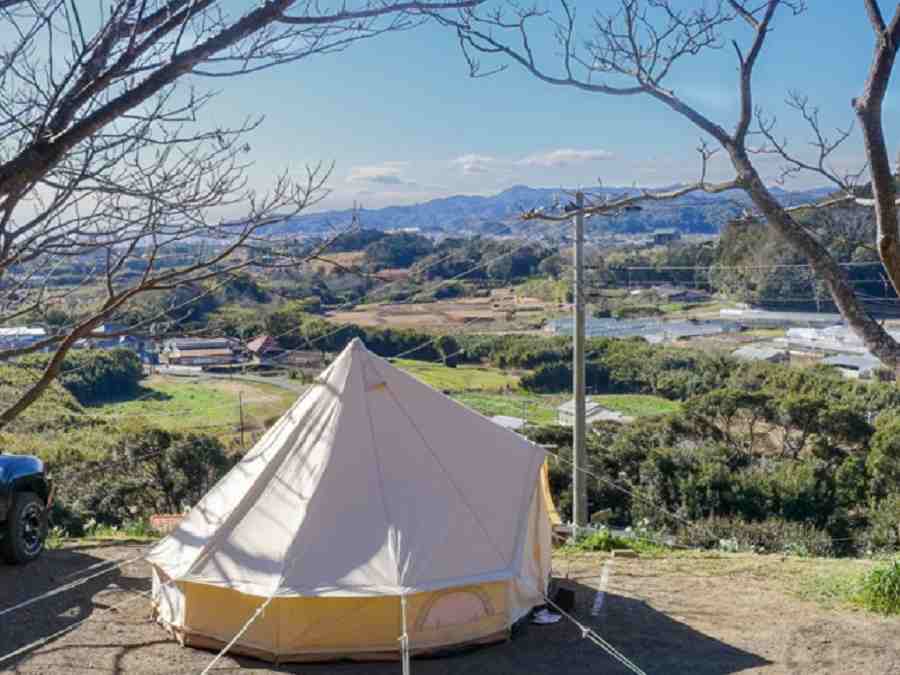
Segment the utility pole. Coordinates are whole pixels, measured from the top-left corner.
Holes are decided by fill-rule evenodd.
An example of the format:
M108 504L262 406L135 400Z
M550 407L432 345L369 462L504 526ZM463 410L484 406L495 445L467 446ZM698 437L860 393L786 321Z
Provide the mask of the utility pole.
M243 450L246 450L244 434L244 426L243 403L242 399L243 397L243 392L239 390L239 406L240 426L241 446Z
M574 401L573 452L573 535L577 537L578 529L586 526L588 522L586 482L583 472L586 463L585 444L586 423L585 376L585 336L584 239L584 194L579 190L576 194L574 265L574 315L573 376Z

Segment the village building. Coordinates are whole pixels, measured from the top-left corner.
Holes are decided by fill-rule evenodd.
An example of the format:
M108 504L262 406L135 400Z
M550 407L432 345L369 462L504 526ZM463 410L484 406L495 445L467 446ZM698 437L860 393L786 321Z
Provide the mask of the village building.
M169 365L192 366L226 365L241 362L241 353L233 341L227 338L212 339L202 338L173 338L165 342L160 357L161 363Z
M503 415L493 415L490 420L502 427L515 432L521 432L528 424L527 420L518 417Z
M586 404L586 409L585 420L587 424L602 421L625 422L630 422L631 418L603 406L587 399ZM575 401L572 399L560 405L557 409L557 421L560 426L573 426L575 418Z
M278 361L282 365L307 371L314 370L318 371L327 366L331 361L331 356L322 351L314 350L286 350Z
M29 347L46 338L47 334L44 328L40 327L0 327L0 349L19 349Z
M112 323L99 325L93 332L94 337L83 338L76 341L74 345L74 349L128 349L140 354L145 350L144 340L136 336L127 334L129 327L123 324Z
M246 349L253 358L262 361L282 355L284 351L280 346L274 337L267 335L261 335L249 341L246 345Z
M832 366L838 369L845 378L850 379L872 379L877 371L883 366L878 359L871 355L837 354L823 359L821 364Z
M758 361L772 363L782 363L789 362L790 358L789 354L785 349L774 346L764 345L746 345L732 352L733 357L743 361Z

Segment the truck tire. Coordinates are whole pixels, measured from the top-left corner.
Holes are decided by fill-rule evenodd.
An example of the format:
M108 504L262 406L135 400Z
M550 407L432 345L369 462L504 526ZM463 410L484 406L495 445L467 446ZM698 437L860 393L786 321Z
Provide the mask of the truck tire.
M12 508L8 514L5 530L4 537L0 543L0 551L7 562L14 564L24 564L37 558L43 550L47 527L46 522L45 504L37 495L31 492L19 492L14 495L14 502Z

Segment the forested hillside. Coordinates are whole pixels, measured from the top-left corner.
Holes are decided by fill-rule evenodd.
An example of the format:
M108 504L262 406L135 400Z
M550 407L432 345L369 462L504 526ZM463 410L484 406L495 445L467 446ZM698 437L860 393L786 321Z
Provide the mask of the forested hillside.
M534 229L538 224L521 222L519 216L524 210L540 208L551 210L570 199L574 189L562 188L534 188L526 186L515 186L492 196L453 196L407 206L396 206L370 210L363 208L359 210L327 211L301 216L268 228L271 234L332 232L335 226L348 225L357 218L366 228L382 230L405 228L418 228L424 231L458 232L462 230L486 234L516 234ZM614 219L595 219L587 227L618 232L645 232L660 228L676 228L685 232L714 233L729 219L739 214L748 203L743 193L727 192L720 195L695 194L686 196L669 203L647 204L642 211L624 214ZM806 203L828 192L819 188L806 191L790 192L775 190L775 194L786 204ZM592 199L613 198L637 192L643 188L597 187L585 190Z

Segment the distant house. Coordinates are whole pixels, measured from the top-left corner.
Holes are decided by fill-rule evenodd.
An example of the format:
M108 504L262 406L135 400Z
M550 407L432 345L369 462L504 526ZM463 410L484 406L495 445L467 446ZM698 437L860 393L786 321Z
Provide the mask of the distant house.
M47 334L44 328L38 327L0 327L0 349L19 349L28 347L46 338Z
M622 414L607 408L595 402L588 400L586 403L586 421L588 424L599 421L607 421L624 422L631 420ZM572 399L557 407L557 421L560 426L573 426L575 417L575 401Z
M789 361L789 355L786 350L770 346L765 346L747 345L732 352L732 356L740 360L747 361L760 361L772 363L781 363Z
M142 355L145 349L145 339L133 335L125 334L130 328L123 324L103 324L95 329L92 333L98 337L81 338L73 345L75 349L128 349Z
M123 324L103 324L93 331L95 334L99 334L110 337L89 338L89 343L92 348L101 349L112 349L122 347L133 348L133 339L124 343L122 342L123 335L117 334L126 332L128 327Z
M284 352L275 338L268 335L261 335L249 341L246 346L247 351L254 357L260 360L276 357Z
M527 420L517 417L502 415L496 415L490 418L492 421L501 426L512 431L519 432L528 424Z
M832 366L836 368L848 379L871 379L882 366L881 362L875 357L868 355L840 354L828 357L822 360L822 364Z
M223 365L241 362L240 351L230 339L225 338L217 339L195 338L173 338L165 342L160 357L161 363L172 365L195 366Z
M311 350L292 350L284 352L284 358L279 360L284 365L307 370L319 371L325 367L330 363L330 358L326 356L324 352Z
M654 245L664 245L681 240L681 233L675 229L660 229L654 231L652 234L652 241Z

